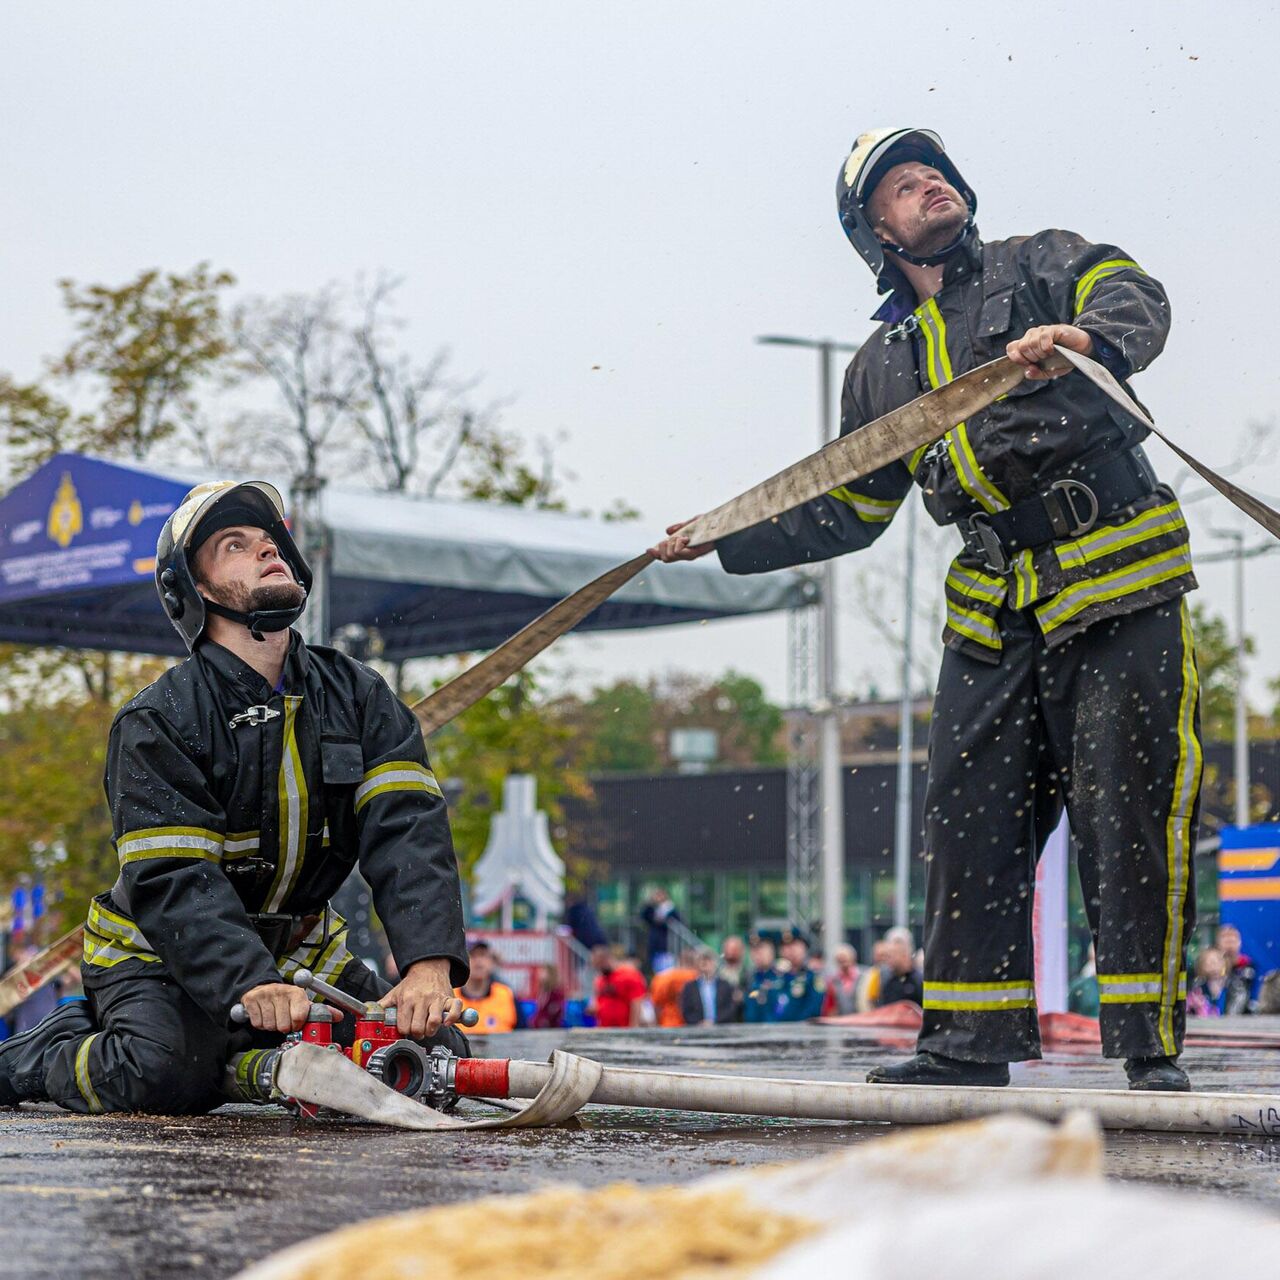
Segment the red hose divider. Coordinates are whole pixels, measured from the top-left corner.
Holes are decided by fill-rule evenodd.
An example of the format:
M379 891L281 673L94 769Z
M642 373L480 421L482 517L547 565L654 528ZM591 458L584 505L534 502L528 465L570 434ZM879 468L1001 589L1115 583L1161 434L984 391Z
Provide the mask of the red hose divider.
M454 1088L459 1096L500 1098L505 1100L509 1095L509 1059L479 1059L463 1058L457 1062Z

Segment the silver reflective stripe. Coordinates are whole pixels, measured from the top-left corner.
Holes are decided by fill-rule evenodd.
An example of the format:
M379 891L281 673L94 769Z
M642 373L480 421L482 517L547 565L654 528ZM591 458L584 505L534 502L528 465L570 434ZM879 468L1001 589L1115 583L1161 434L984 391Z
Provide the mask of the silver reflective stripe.
M1119 549L1118 544L1126 544L1185 528L1185 520L1176 502L1158 507L1131 521L1056 548L1057 557L1063 568L1079 567L1093 560L1109 554L1112 549Z
M260 845L260 836L256 834L240 838L226 838L223 848L228 855L259 849Z
M1035 611L1041 626L1046 631L1093 604L1135 593L1147 587L1156 585L1192 568L1189 550L1184 545L1139 562L1121 571L1117 571L1067 587L1054 598L1053 602Z
M109 960L115 962L137 959L145 961L159 958L154 956L141 955L136 951L120 949L107 943L99 943L89 939L86 943L86 952L91 962L97 960Z
M277 783L279 812L277 869L265 909L268 913L280 911L296 882L305 853L308 797L296 740L296 719L302 700L300 696L286 695L282 737L280 770Z
M1100 979L1100 988L1103 993L1109 995L1149 995L1158 996L1162 988L1161 980L1149 981L1113 981Z
M927 1005L937 1001L998 1005L1015 1000L1030 1000L1034 998L1034 990L1031 984L990 989L975 989L975 985L949 986L932 983L925 983L925 998Z
M222 840L187 834L127 838L118 842L117 851L121 858L137 853L150 850L188 850L211 854L216 857L222 850Z
M952 563L947 576L947 583L955 588L959 593L997 605L1002 603L1007 593L1006 583L999 579L984 579L962 566Z
M406 763L403 767L389 769L384 766L370 773L355 791L354 802L357 810L363 807L365 800L381 789L396 790L425 790L437 796L442 794L434 774L420 765Z

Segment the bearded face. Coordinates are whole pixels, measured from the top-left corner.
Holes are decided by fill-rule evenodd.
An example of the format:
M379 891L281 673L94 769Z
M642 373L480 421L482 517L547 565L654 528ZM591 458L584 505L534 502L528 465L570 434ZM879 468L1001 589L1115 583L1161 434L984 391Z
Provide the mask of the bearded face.
M217 603L241 612L270 611L295 608L305 600L305 590L295 582L280 581L251 587L239 582L233 582L216 585L204 583L206 595Z
M198 548L192 568L203 594L217 604L244 613L297 608L305 599L305 592L269 534L259 528L231 527L217 532Z
M892 167L878 183L867 205L867 212L878 237L916 256L926 257L949 244L962 230L969 217L969 208L960 193L939 170L914 161Z

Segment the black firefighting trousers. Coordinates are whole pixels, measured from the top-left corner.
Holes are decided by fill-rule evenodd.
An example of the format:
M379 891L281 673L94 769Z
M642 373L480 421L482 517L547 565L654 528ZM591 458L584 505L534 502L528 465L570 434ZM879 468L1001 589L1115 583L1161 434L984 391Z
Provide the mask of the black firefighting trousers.
M930 735L925 838L927 864L924 1021L917 1048L975 1062L1010 1062L1040 1056L1032 948L1033 890L1037 857L1066 805L1076 846L1081 887L1096 948L1103 1050L1108 1057L1140 1057L1179 1053L1185 1025L1185 943L1194 924L1194 855L1201 771L1198 678L1185 600L1095 624L1054 650L1047 649L1033 619L1007 608L999 618L1004 647L998 666L948 650L944 655Z
M86 1000L64 1003L27 1034L0 1047L5 1075L25 1100L51 1100L69 1110L84 1113L127 1111L160 1114L200 1114L229 1101L221 1091L227 1060L234 1051L281 1042L283 1037L213 1023L172 978L164 976L107 976L85 967ZM351 959L334 984L362 1000L377 1000L390 986L357 959ZM468 1054L467 1039L451 1026L423 1044L441 1044L458 1054ZM355 1029L349 1015L334 1028L336 1039Z

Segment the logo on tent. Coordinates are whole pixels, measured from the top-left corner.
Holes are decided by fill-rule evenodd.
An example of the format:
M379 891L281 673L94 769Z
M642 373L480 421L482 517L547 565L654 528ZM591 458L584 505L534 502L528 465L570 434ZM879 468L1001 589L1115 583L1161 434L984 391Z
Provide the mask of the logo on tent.
M63 548L68 547L74 537L83 530L83 511L69 472L64 472L49 511L46 528L50 539Z

